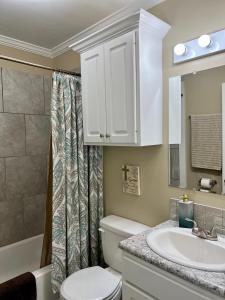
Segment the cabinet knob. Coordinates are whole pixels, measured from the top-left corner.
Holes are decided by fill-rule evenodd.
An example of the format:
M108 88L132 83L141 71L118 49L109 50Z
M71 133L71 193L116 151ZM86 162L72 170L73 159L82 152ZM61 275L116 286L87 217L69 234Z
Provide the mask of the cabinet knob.
M110 134L106 134L106 138L110 138Z
M100 138L104 138L104 134L100 133Z

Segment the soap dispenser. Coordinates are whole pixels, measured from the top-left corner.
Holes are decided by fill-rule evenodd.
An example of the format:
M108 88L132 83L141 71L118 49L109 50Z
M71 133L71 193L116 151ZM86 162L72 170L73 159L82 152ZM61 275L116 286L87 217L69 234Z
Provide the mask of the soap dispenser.
M193 222L189 221L186 220L186 218L193 220L194 216L193 207L193 201L189 200L189 198L187 194L183 194L185 195L181 196L179 201L178 202L178 209L179 223L179 227L186 228L192 228L193 226Z

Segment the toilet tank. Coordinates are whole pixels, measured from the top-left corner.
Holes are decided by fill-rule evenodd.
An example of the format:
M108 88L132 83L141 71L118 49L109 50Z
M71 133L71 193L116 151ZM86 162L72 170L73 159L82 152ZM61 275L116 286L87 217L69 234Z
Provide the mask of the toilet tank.
M111 215L104 218L100 221L102 242L103 251L104 259L107 265L112 268L119 272L122 272L122 251L119 247L119 242L128 238L133 235L138 234L149 229L150 227L140 223L131 220L116 216Z

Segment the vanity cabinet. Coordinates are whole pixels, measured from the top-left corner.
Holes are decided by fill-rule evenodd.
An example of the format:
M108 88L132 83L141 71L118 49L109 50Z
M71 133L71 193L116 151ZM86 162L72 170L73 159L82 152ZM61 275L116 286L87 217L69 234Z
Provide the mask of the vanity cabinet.
M94 145L108 145L135 146L158 145L162 143L162 40L170 27L169 25L152 15L143 10L139 10L136 14L131 15L124 19L118 20L112 24L93 33L74 44L73 49L81 53L82 92L84 139L85 144Z
M153 265L147 263L142 260L135 257L124 252L123 263L123 270L122 274L123 280L123 300L193 300L220 300L224 298L219 297L205 290L182 279Z

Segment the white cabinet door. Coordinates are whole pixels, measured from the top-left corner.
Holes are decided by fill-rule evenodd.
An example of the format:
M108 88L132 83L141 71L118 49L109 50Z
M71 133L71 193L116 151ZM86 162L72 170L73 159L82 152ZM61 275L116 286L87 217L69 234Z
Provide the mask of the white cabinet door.
M123 295L122 299L125 300L159 300L158 298L153 298L149 295L146 294L142 291L133 286L126 282L123 282L123 286L122 289Z
M106 89L107 124L107 134L110 136L106 139L111 143L118 144L136 144L136 70L135 66L136 62L135 55L135 32L131 32L105 43L104 47L105 51L105 67Z
M82 92L83 116L84 138L84 143L93 143L95 144L100 143L104 143L105 139L106 127L106 116L105 93L105 85L104 62L104 50L103 46L100 46L81 54L82 85Z

